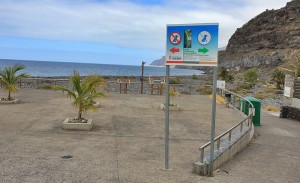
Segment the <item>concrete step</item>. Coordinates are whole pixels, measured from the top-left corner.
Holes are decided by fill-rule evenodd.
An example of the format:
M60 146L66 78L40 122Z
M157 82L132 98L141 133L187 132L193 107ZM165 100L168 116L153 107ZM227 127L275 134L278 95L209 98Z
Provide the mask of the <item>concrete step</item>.
M300 90L295 90L294 93L296 94L300 94Z
M294 95L294 98L296 98L300 99L300 95Z

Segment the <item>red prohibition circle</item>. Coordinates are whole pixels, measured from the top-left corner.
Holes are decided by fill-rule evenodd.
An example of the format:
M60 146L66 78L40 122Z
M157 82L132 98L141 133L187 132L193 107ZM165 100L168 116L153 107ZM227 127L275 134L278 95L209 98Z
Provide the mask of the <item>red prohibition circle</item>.
M169 40L171 44L176 45L180 43L182 39L182 37L180 33L178 32L172 32L169 37ZM177 33L178 37L176 38L175 36ZM172 41L175 39L176 39L176 42Z

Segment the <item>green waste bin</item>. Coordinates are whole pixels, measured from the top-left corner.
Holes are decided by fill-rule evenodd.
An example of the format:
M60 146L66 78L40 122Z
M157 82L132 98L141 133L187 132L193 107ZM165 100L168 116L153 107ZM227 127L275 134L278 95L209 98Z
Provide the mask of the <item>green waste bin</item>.
M248 104L248 101L251 102L254 107L254 112L253 121L252 119L254 126L261 126L260 121L260 115L261 105L261 101L258 99L251 97L247 97L245 98L249 101L243 100L241 102L241 106L240 104L241 110L242 112L247 115L249 114L249 107L250 107L252 106Z

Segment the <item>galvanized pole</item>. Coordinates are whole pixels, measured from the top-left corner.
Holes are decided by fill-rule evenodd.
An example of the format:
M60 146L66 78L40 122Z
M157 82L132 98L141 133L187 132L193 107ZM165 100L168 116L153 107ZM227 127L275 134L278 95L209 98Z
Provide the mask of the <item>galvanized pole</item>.
M215 127L216 111L216 94L217 76L217 66L215 66L213 72L213 93L212 106L212 110L211 127L211 136L210 153L210 163L209 172L209 176L213 176L213 166L214 148L215 131Z
M166 65L166 94L165 111L165 168L163 169L168 170L169 168L169 84L170 66L168 65Z

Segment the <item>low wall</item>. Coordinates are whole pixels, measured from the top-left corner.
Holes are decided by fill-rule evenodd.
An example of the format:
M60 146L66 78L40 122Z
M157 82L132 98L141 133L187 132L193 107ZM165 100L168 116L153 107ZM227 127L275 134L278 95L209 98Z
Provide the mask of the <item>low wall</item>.
M296 98L292 98L292 105L291 103L292 107L299 108L300 110L300 99Z
M65 78L24 78L20 79L17 84L20 89L35 89L41 86L50 85L48 86L61 85L67 87L71 87L70 85L69 78L68 80L66 76ZM183 94L199 94L199 91L197 91L198 87L204 83L205 81L205 77L200 78L196 80L188 76L181 76L176 77L170 77L170 79L175 78L179 80L181 84L170 84L170 86L174 86L178 92L182 93ZM131 79L131 83L127 85L128 93L133 93L137 94L141 93L141 82L139 81L139 77L129 77L127 78ZM107 82L106 91L109 92L119 92L120 86L118 82L117 84L117 78L119 77L115 76L117 77L111 77L107 79L105 79ZM143 93L146 94L150 94L150 86L147 77L145 77ZM2 84L0 82L0 88L2 88Z
M230 141L224 138L220 145L220 149L214 152L214 156L213 165L214 169L216 169L229 160L248 145L252 138L254 133L254 127L252 122L249 126L250 127L245 127L241 133L240 130L235 131L235 132L236 133L232 134L232 140ZM192 172L196 174L202 175L204 176L208 174L209 165L210 159L209 152L207 152L206 154L205 152L203 163L199 161L193 163L193 168Z

